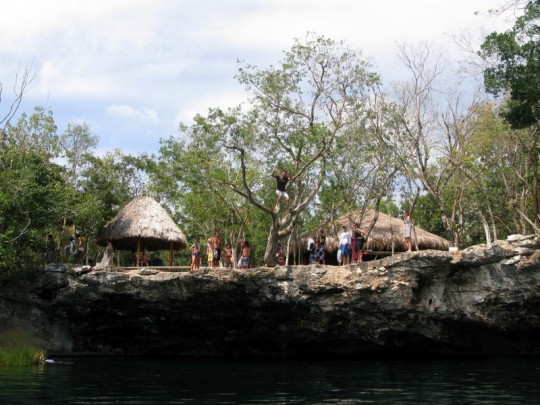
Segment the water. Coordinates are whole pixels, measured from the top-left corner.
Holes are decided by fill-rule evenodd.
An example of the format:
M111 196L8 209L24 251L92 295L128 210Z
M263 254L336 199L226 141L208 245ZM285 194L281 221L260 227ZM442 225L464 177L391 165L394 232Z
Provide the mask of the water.
M327 362L203 359L81 358L58 358L54 364L37 367L0 367L0 404L267 404L531 404L540 404L540 359L488 359L371 361Z

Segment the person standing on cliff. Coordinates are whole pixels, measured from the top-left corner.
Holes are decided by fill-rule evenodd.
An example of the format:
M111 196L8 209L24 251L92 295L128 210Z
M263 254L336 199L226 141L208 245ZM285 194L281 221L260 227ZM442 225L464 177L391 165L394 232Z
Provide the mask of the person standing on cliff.
M71 260L75 261L76 256L77 252L77 245L74 237L70 235L69 240L69 244L64 247L64 251L66 258L66 260L71 262Z
M290 178L285 170L282 170L278 176L276 173L279 168L275 167L272 173L272 177L276 178L277 184L276 194L278 195L275 208L275 212L279 212L280 206L280 201L283 197L286 200L285 209L287 211L289 203L289 196L286 191L286 187L288 182L289 182Z
M318 243L318 247L319 251L318 252L317 259L320 264L325 264L325 249L326 237L323 229L320 229L316 239Z
M412 240L411 242L413 227L413 220L409 212L407 211L403 211L404 229L403 234L403 238L407 252L412 252Z
M51 263L55 253L56 249L56 244L51 233L47 237L47 244L46 249L45 260L47 264Z
M246 240L245 240L241 243L242 253L241 257L238 263L238 267L241 269L248 269L250 266L251 247L248 241Z
M193 271L200 268L201 256L201 252L200 239L201 238L197 237L194 244L191 245L191 260L192 258L190 271Z
M211 238L213 249L213 262L212 267L219 267L221 259L222 243L222 242L217 232L215 235Z
M77 249L76 258L76 262L80 264L84 264L85 243L85 242L84 238L79 234L81 233L76 233L76 241Z
M211 237L207 239L207 246L206 250L207 256L208 267L213 267L214 251L212 242L212 238Z
M351 233L347 230L347 226L343 225L339 238L339 247L341 255L342 263L344 265L350 264L350 248L352 236Z
M224 263L226 268L233 268L233 252L231 244L227 243L224 250Z
M352 237L353 247L353 258L357 263L363 261L363 253L365 242L365 233L360 227L358 223L353 224L353 233Z

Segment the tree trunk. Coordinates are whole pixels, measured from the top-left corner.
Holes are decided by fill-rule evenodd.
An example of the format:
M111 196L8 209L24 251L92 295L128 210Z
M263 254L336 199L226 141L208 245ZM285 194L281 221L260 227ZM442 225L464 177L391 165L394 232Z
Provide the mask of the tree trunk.
M94 270L101 270L110 268L114 263L113 264L114 255L114 251L112 243L108 240L107 246L102 259L100 263L97 264L94 268Z
M489 224L486 219L484 215L480 212L478 214L483 226L485 234L486 240L486 244L487 246L491 246L492 241L491 238L490 228Z
M264 256L264 262L266 266L272 267L276 265L276 251L277 243L279 240L279 226L277 222L277 218L273 218L272 225L270 229Z

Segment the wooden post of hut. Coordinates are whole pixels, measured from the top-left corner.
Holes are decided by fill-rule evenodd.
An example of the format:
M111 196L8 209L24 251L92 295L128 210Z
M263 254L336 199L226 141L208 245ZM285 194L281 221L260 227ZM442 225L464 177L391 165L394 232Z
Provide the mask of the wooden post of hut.
M173 266L173 243L171 240L170 244L169 253L169 266Z
M139 237L137 245L136 263L136 267L139 267L140 263L140 259L141 241Z

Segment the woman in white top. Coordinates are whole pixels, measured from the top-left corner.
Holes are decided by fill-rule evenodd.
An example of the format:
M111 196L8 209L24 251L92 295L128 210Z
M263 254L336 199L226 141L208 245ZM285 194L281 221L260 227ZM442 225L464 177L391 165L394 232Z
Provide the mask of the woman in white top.
M404 225L403 238L407 251L410 252L412 251L412 244L411 239L412 235L413 223L412 217L408 211L404 211L403 213Z
M350 231L347 230L347 226L343 226L340 235L339 240L339 247L341 255L343 265L346 265L350 263L350 249L351 239L352 235Z

